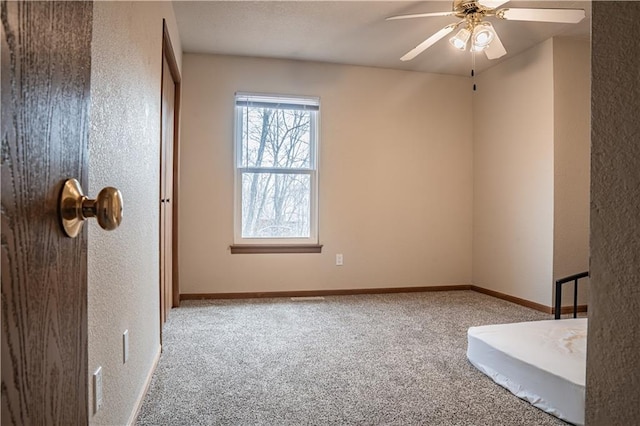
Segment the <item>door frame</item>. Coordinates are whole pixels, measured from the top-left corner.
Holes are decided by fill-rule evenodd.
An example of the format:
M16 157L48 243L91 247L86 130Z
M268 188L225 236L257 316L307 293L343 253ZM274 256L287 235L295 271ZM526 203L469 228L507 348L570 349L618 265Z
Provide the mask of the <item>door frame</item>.
M181 77L165 18L163 20L162 59L160 63L161 69L164 70L163 61L166 60L170 70L171 76L175 84L174 101L173 142L173 169L172 186L173 186L171 207L172 211L172 272L171 276L172 284L172 294L168 295L172 298L172 307L178 307L180 303L179 270L179 256L178 241L179 231L178 227L179 207L179 184L180 156L179 129L180 107L181 83ZM162 337L162 306L160 306L159 317L160 315L160 333ZM161 75L161 84L160 93L162 98L162 91L163 79L162 70ZM162 144L162 124L160 127L160 144ZM159 287L161 292L163 292L161 279L159 282ZM163 157L161 153L160 159L162 168ZM159 257L162 255L162 248L160 248ZM162 298L160 298L160 304L162 304ZM159 239L161 230L159 229Z

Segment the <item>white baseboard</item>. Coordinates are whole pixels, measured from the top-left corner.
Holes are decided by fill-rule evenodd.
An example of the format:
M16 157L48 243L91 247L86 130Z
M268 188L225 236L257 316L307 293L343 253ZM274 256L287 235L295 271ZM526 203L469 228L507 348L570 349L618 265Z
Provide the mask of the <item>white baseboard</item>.
M153 360L152 366L148 374L143 388L136 401L133 412L132 412L127 425L130 426L134 425L137 418L145 397L149 388L152 377L156 370L161 354L161 346L159 346Z

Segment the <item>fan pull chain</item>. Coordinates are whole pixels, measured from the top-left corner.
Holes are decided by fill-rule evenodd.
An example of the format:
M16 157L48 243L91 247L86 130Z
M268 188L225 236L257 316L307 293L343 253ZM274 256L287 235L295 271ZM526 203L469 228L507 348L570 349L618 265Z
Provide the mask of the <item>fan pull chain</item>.
M472 51L472 64L471 75L473 83L473 90L474 92L478 89L477 88L475 80L475 53L477 52Z

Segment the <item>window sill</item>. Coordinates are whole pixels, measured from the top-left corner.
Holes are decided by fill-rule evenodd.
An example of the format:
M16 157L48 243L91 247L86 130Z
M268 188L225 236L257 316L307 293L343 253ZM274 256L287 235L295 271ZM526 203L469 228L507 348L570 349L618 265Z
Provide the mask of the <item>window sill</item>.
M231 254L271 254L294 253L321 253L322 248L322 244L234 244L230 246Z

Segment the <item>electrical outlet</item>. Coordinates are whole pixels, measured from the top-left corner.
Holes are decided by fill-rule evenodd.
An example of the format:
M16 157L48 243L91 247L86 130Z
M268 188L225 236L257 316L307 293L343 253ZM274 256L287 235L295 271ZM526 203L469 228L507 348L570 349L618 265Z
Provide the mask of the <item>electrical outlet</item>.
M129 336L128 329L124 331L123 336L123 363L126 363L128 359L129 353Z
M102 406L103 402L102 383L102 368L98 366L98 369L94 372L93 377L93 381L94 387L93 391L94 401L94 413L98 412Z
M336 266L342 266L343 264L343 254L336 254Z

